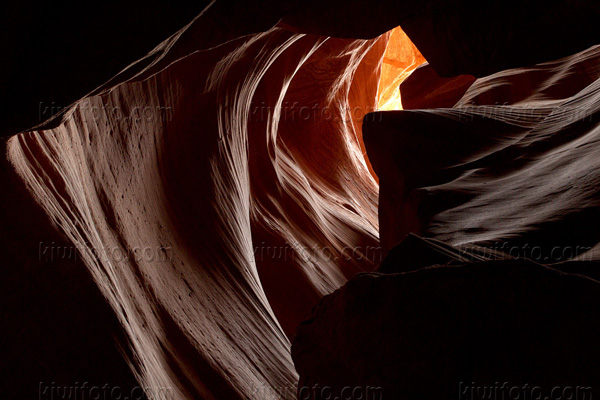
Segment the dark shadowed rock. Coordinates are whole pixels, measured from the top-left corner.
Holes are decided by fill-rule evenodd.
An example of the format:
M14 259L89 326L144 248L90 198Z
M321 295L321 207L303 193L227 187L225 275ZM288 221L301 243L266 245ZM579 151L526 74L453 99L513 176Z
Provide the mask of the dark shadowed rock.
M343 394L344 387L356 388L364 394L368 391L382 399L455 399L490 398L475 395L471 388L501 387L506 381L508 388L518 387L521 392L536 395L538 386L547 397L554 387L589 388L587 396L599 395L600 369L600 350L597 345L600 329L597 306L600 299L599 283L585 276L566 273L530 262L518 261L490 261L456 266L436 266L405 273L389 274L372 273L359 275L333 294L324 298L315 309L311 318L299 326L292 348L293 359L300 376L299 399L324 399L330 393Z
M402 98L402 105L404 109L448 108L453 106L460 100L471 85L475 82L476 78L471 75L461 75L450 78L442 78L438 75L430 64L426 63L417 68L400 86Z

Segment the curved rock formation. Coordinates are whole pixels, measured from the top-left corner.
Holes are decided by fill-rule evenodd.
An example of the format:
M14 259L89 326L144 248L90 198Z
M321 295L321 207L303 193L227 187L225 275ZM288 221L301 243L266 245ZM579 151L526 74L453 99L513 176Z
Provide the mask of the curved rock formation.
M598 76L598 46L558 62L501 73L476 81L455 108L427 110L411 110L375 113L369 116L363 127L369 157L380 180L380 234L384 248L391 248L411 232L432 236L452 244L485 243L491 247L499 245L541 247L547 257L555 246L590 248L599 243L600 233L593 222L598 210L597 198L599 177L596 168L598 133L597 122L600 87ZM471 102L485 102L487 90L494 93L486 99L498 98L503 105L473 106ZM528 87L522 81L532 82Z
M464 95L453 106L459 107L485 105L520 105L527 107L551 105L553 101L561 101L575 95L600 78L600 46L594 46L581 52L561 59L532 66L502 71L486 77L479 79L465 91Z
M171 388L174 398L258 398L259 392L284 392L283 398L293 396L297 377L290 356L288 337L320 297L334 290L358 272L372 269L380 262L377 227L377 186L363 156L360 126L362 116L376 107L380 65L389 35L372 40L343 40L293 33L280 28L246 36L205 51L192 49L197 23L193 23L150 55L147 61L136 64L38 130L20 134L7 141L8 158L50 220L75 248L117 317L133 355L129 361L144 388Z
M600 14L600 5L592 0L529 0L491 0L484 4L473 0L461 0L450 3L439 0L429 0L414 2L350 0L298 0L288 1L260 0L249 2L235 0L187 1L168 4L152 0L140 8L138 3L109 0L97 6L92 14L81 3L68 1L60 4L31 6L18 3L12 4L0 18L6 33L1 36L4 75L0 79L0 87L6 94L0 106L1 135L14 134L37 125L91 91L125 65L134 61L161 39L177 29L208 4L194 25L194 34L174 35L174 42L186 43L185 49L210 48L245 35L263 32L278 24L299 33L358 39L372 39L400 25L441 77L452 77L463 73L481 77L502 70L546 61L570 55L600 42L600 33L595 24ZM187 54L178 52L178 58Z
M475 81L454 108L376 112L365 117L363 131L368 154L380 184L379 222L382 247L388 253L377 274L362 274L319 302L311 318L300 326L293 345L293 357L300 376L298 398L317 399L358 393L375 398L457 398L482 399L497 395L555 399L559 390L571 390L579 396L597 396L600 373L596 340L600 329L597 312L600 231L598 227L598 158L600 87L598 46L567 58L531 67L501 72ZM493 100L503 101L502 105L485 105ZM410 233L426 235L432 239L422 239Z
M13 197L3 199L5 258L13 265L4 284L9 302L19 303L21 293L34 313L6 312L8 322L21 327L8 335L13 348L1 374L22 383L1 388L3 398L31 398L30 384L41 376L54 387L71 386L89 378L91 384L113 384L128 390L139 384L150 398L201 399L296 398L298 376L292 360L289 339L317 301L360 273L375 270L385 253L412 232L435 237L419 241L423 255L410 246L392 253L390 270L412 271L416 264L486 262L455 269L432 269L399 276L364 275L341 291L343 300L354 301L353 283L381 305L388 298L397 304L379 322L382 329L387 317L402 316L409 302L445 287L428 282L421 292L392 294L426 275L438 283L447 276L446 297L433 297L430 308L413 308L410 323L420 322L414 310L429 311L449 298L462 307L469 299L454 294L466 285L474 297L500 280L506 284L495 299L510 303L508 289L517 285L526 304L532 278L545 284L544 300L562 284L562 274L529 264L492 264L505 250L490 247L509 238L516 245L532 243L544 253L557 245L597 246L597 113L599 90L595 48L556 63L500 73L474 82L455 108L380 112L374 110L401 107L398 86L426 57L440 76L469 73L476 76L569 54L600 41L596 27L585 24L599 15L597 4L560 0L522 5L523 13L514 13L503 1L476 8L469 0L452 5L433 0L422 3L263 0L259 2L215 1L192 22L95 90L80 74L76 92L89 94L33 129L31 113L11 121L7 131L22 131L5 142L6 155L0 173ZM311 365L318 356L325 366L342 360L313 347L312 338L337 339L327 330L317 333L301 329L295 354L303 383L319 381L322 370ZM595 282L574 273L593 275L589 263L564 265L569 292L585 295L567 304L584 307L576 317L594 318ZM47 329L50 349L27 346L39 328L64 314L44 312L63 307L71 323ZM349 319L330 319L355 328L357 336L334 343L342 353L347 345L364 344L366 319L348 313ZM505 96L512 105L483 105L503 98L505 85L522 79L533 83ZM556 29L554 8L567 7L571 19L564 21L565 33ZM414 353L415 382L421 382L428 366ZM360 356L340 367L370 372L381 364L359 365ZM408 364L394 364L381 370L391 379ZM397 266L392 255L401 256L410 251L411 265ZM101 356L81 356L87 340ZM361 383L359 374L331 384ZM345 314L345 304L321 312ZM97 319L84 315L88 307L99 314ZM55 359L66 349L65 366ZM580 256L597 258L597 248ZM370 277L385 284L362 284ZM20 293L18 283L31 284ZM403 30L420 46L418 51Z
M407 98L403 88L400 90L399 85L412 75L417 68L426 61L419 51L401 29L402 28L398 27L391 31L387 47L382 60L381 73L379 84L378 103L378 110L395 110L403 108L403 101Z

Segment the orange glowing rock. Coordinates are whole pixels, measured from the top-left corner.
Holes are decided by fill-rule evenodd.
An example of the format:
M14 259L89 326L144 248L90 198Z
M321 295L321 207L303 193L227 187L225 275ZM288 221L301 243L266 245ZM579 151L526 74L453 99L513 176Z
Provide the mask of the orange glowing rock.
M378 110L391 110L402 109L402 106L399 85L420 65L426 61L424 57L400 27L397 27L389 32L389 41L382 62L381 72L378 90Z

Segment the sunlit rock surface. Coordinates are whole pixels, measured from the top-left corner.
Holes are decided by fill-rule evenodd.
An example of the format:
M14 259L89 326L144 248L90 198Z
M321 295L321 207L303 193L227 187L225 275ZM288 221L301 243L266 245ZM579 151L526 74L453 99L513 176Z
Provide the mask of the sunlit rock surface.
M386 50L382 61L379 85L378 102L378 110L395 110L403 108L402 101L404 94L401 95L399 86L418 67L426 61L419 51L401 29L402 28L398 27L391 31Z

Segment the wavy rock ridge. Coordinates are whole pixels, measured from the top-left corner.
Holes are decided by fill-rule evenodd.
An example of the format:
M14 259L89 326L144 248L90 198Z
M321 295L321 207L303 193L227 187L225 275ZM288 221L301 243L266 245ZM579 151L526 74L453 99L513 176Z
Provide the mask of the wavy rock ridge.
M379 221L382 246L387 255L378 273L360 274L337 291L321 300L310 318L300 325L291 352L300 375L299 398L320 399L331 396L366 395L372 398L450 398L483 399L504 396L516 397L555 398L570 392L579 397L598 395L600 375L596 342L600 329L597 307L599 269L598 188L600 77L600 50L597 46L558 61L502 72L476 80L466 89L459 80L433 83L453 89L433 91L447 101L449 92L465 94L452 108L376 112L365 117L363 132L368 154L380 183ZM411 232L430 237L420 239Z
M173 399L295 398L297 382L323 382L314 363L346 363L315 347L311 337L326 345L335 342L343 356L348 342L301 329L297 342L301 352L295 354L300 377L292 362L290 338L318 299L336 290L359 272L374 270L385 254L412 232L433 237L451 254L491 249L481 268L467 266L473 296L482 294L474 282L489 270L487 261L505 250L496 246L503 242L520 249L531 243L550 256L554 246L586 246L585 261L598 259L597 186L598 47L555 62L500 72L477 80L469 76L437 91L450 108L375 112L379 108L401 108L397 86L425 59L400 29L374 37L401 22L436 69L447 75L466 72L477 76L519 63L510 46L499 48L491 61L484 57L494 46L462 29L476 15L468 1L451 10L432 3L400 10L400 3L354 4L342 9L338 3L279 4L269 1L272 11L257 19L246 4L229 11L227 2L212 2L205 12L143 58L48 122L10 138L6 144L10 168L1 169L19 198L4 215L23 205L45 235L63 239L80 254L76 266L86 268L115 318L114 333L129 366L149 397L157 398L155 390L166 388ZM449 275L457 285L441 286L449 294L464 286L458 269L433 268L410 275L363 275L323 301L315 315L334 315L327 322L349 323L350 343L360 347L369 336L369 320L346 311L345 301L356 304L355 287L382 304L392 296L399 305L411 297L393 296L395 290L419 281L428 289L414 294L416 299L438 290L421 276ZM588 262L563 265L573 283L569 293L584 293L591 302L597 297ZM561 273L525 262L515 276L547 282L546 297L562 284ZM563 44L557 51L549 40L525 59L535 60L571 49ZM522 39L524 25L510 11L511 45ZM577 51L596 36L573 30ZM485 32L491 44L499 41L497 23ZM388 258L390 269L412 270L400 261ZM596 6L570 8L591 18ZM441 11L451 12L454 18L440 22ZM437 46L437 38L446 31L445 46ZM462 306L469 298L448 296ZM395 308L379 320L398 317ZM359 382L357 375L334 383ZM577 316L595 317L593 308ZM444 86L435 74L430 84ZM326 35L371 39L334 39ZM527 52L526 45L517 47L520 56ZM424 66L412 79L428 71Z
M292 33L278 27L205 50L186 49L184 57L177 38L194 36L194 22L154 51L148 62L135 64L39 130L19 134L8 141L8 158L48 217L80 252L82 260L120 321L133 356L128 361L145 388L172 388L175 398L260 398L260 393L277 393L286 398L294 397L297 378L290 356L289 336L319 298L335 289L358 272L373 269L380 260L377 226L377 185L366 164L360 129L362 116L376 108L380 65L389 34L373 40L346 40Z

